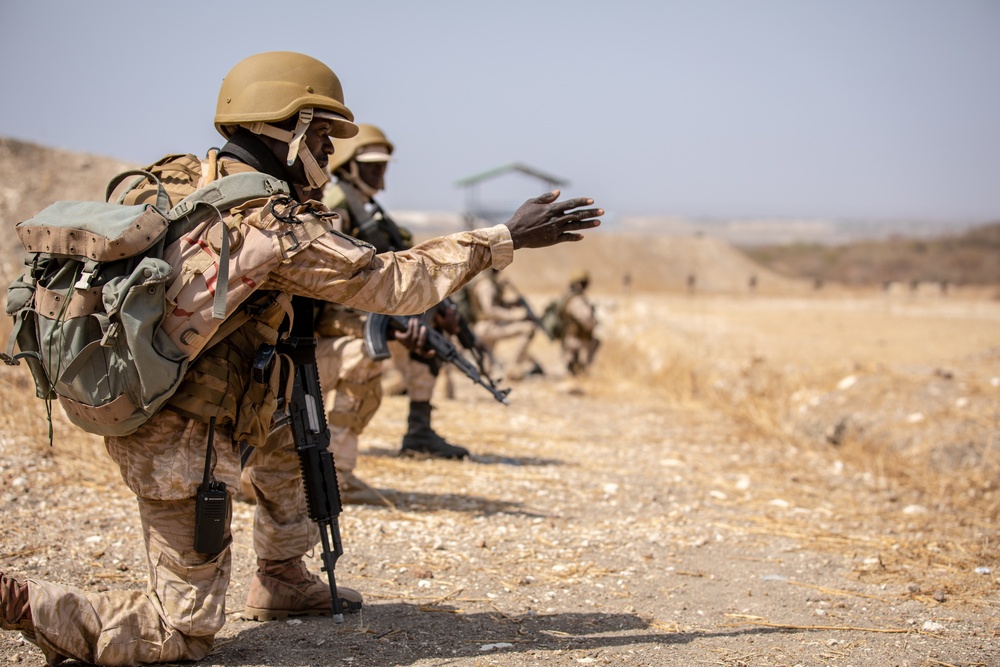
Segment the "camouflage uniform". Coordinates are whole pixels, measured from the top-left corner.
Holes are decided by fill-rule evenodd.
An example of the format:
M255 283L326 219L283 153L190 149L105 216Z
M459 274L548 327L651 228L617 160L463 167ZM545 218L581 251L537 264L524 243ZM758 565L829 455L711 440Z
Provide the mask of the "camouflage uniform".
M195 495L203 476L208 425L173 408L164 409L131 436L105 438L108 451L120 468L123 479L137 497L147 550L150 582L147 591L89 592L32 578L28 580L34 639L51 663L67 657L91 663L114 665L203 659L225 619L225 596L232 568L228 529L224 551L213 556L193 551ZM273 291L346 304L353 308L403 314L425 311L488 266L502 268L512 261L513 246L508 229L504 225L434 239L403 253L377 255L372 247L331 231L301 245L292 260L277 264L254 288L257 292ZM278 447L253 456L252 482L260 494L254 525L254 546L260 556L277 559L303 555L315 542L316 533L305 516L296 455L292 447ZM214 478L233 490L239 487L240 451L232 433L236 418L218 424L214 440ZM276 251L291 226L276 219L265 200L225 213L227 225L256 227L273 237ZM194 364L185 378L195 387L211 384L212 378L200 377L199 363ZM215 387L240 407L246 388ZM195 184L164 178L171 195L191 190ZM219 174L249 170L246 164L219 162ZM199 362L244 334L239 330L200 357ZM231 261L240 261L238 248Z
M333 453L339 481L343 490L351 485L353 472L357 464L359 436L375 414L382 401L382 363L371 359L364 351L363 327L368 313L334 304L326 304L317 325L317 363L331 437L330 448Z
M495 360L494 349L497 343L502 340L515 340L515 349L513 365L506 371L509 379L519 379L533 369L539 368L537 361L529 353L529 347L537 329L536 325L528 319L528 312L524 307L512 305L504 293L504 284L499 281L494 271L489 271L471 285L476 320L472 326L473 332L487 351L487 359Z
M365 493L364 485L352 475L357 465L359 437L381 405L383 395L382 386L383 363L371 359L364 351L364 328L367 312L335 304L326 304L317 323L317 361L331 436L330 448L334 455L339 480L342 490L360 486L359 492ZM411 245L409 235L398 239L400 232L392 222L378 218L369 207L370 199L348 181L341 180L326 189L323 202L340 214L342 231L355 236L360 228L365 230L364 236L377 250L388 251L399 245ZM392 344L392 348L403 348L397 344Z
M591 364L600 342L594 335L597 322L594 307L582 292L571 291L566 297L562 310L564 332L561 341L562 355L567 368L571 374L578 374L586 371Z

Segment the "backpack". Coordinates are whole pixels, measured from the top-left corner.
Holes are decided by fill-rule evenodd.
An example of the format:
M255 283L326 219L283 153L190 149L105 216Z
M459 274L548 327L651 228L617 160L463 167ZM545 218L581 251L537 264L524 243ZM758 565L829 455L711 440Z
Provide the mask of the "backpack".
M129 171L119 175L109 184L106 199L130 175L140 176L125 193L148 180L156 184L156 204L123 205L124 194L115 202L60 201L53 204L15 228L27 252L24 273L9 286L7 312L15 319L6 354L0 355L9 366L25 361L33 377L37 396L48 403L57 398L72 423L91 433L108 436L130 435L156 413L179 386L190 362L212 343L222 324L240 303L233 295L245 280L242 266L230 275L230 244L250 245L252 234L231 241L232 228L222 234L221 212L252 200L290 193L286 183L259 172L228 175L195 191L173 207L161 181L150 171ZM193 299L192 274L206 275L213 270L215 291L199 301ZM177 248L208 245L218 254L215 262L207 251L195 254Z

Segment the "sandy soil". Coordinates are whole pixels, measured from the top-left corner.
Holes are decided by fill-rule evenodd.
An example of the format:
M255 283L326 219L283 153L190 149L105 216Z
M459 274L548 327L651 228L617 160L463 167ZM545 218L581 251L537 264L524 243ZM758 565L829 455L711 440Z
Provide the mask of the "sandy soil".
M437 397L437 430L474 451L472 461L448 462L396 457L405 421L406 397L389 397L365 436L358 473L391 500L385 507L349 506L341 519L345 552L338 565L338 581L364 591L367 607L339 626L324 618L259 624L238 619L253 564L249 533L252 505L237 504L234 578L229 601L230 619L205 665L404 665L519 666L534 665L1000 665L1000 560L997 556L997 480L1000 417L1000 303L962 299L891 300L883 296L769 298L599 294L605 346L590 377L577 381L561 376L555 346L542 339L534 344L550 375L514 384L510 407L503 407L459 375L454 378L455 398ZM4 368L0 378L8 409L0 449L0 568L17 574L51 578L93 590L144 586L145 566L133 502L100 455L100 444L56 420L57 446L47 449L40 407L28 399L25 375ZM6 631L0 634L0 661L31 666L44 664L37 650Z

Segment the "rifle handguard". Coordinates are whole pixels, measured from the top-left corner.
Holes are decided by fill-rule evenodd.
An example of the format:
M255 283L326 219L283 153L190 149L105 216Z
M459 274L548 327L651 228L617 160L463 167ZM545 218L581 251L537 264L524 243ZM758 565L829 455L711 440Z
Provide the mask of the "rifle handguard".
M507 399L510 389L499 389L491 378L485 378L479 372L475 365L468 361L445 336L432 328L428 328L428 346L434 351L439 359L454 365L476 383L490 391L494 398L505 405L509 404ZM400 330L405 330L408 318L403 317L373 313L368 315L364 328L364 352L375 361L383 360L391 356L388 344L388 333L391 326Z

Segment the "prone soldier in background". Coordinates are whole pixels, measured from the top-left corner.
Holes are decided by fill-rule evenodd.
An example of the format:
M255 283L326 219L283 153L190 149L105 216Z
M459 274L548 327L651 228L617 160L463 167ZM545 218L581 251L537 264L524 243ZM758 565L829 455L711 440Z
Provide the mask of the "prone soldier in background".
M173 205L205 181L241 173L266 173L292 186L292 193L257 198L219 211L221 219L203 241L186 247L205 263L184 275L199 295L209 293L224 264L248 269L242 280L231 280L219 333L193 361L167 408L159 411L129 436L106 436L105 446L137 500L150 570L147 590L89 591L36 578L18 579L0 571L0 628L21 632L41 649L49 665L68 658L104 666L200 660L208 654L225 620L225 599L232 571L229 499L222 520L221 552L207 553L196 548L196 499L208 460L213 486L231 492L239 484L241 440L260 446L271 426L271 415L283 392L282 363L266 364L259 378L254 363L263 345L272 345L286 332L291 296L342 303L354 308L399 315L427 311L484 269L509 265L516 249L581 240L580 230L596 227L603 212L589 199L557 200L557 191L527 201L506 224L430 240L405 253L377 253L373 247L332 232L326 208L304 196L324 186L332 136L346 138L357 132L338 77L323 63L299 53L271 52L245 58L226 75L220 91L214 125L228 143L203 162L193 156L169 156L147 170L159 174ZM307 571L301 557L315 544L315 524L304 519L305 509L296 451L260 451L252 486L258 495L253 537L261 586L283 585L264 596L281 607L264 611L285 614L329 614L332 592ZM155 201L158 188L149 182L135 190L129 204ZM359 594L337 590L348 606L360 607ZM262 522L261 511L279 511ZM169 287L186 288L179 277ZM210 298L205 318L214 317Z

